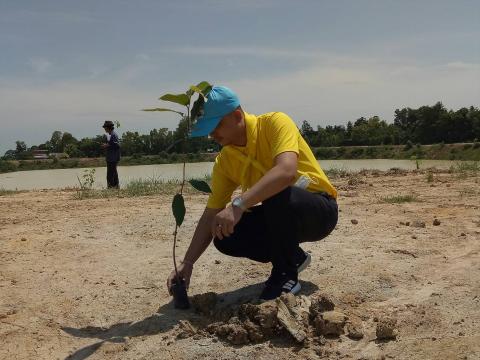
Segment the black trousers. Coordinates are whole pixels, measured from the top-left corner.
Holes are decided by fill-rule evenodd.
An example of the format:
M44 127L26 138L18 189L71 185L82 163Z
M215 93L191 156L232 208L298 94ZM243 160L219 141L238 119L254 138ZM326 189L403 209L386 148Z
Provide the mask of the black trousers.
M271 262L274 269L287 272L296 275L298 259L303 252L298 245L303 242L319 241L329 235L336 225L338 218L338 207L335 199L324 193L312 193L298 187L292 186L264 201L258 206L252 207L250 212L245 212L239 222L235 227L232 235L221 240L217 238L214 239L214 246L221 252L229 256L244 257L261 262Z
M119 188L119 181L118 177L117 166L118 162L107 162L107 187L110 188Z

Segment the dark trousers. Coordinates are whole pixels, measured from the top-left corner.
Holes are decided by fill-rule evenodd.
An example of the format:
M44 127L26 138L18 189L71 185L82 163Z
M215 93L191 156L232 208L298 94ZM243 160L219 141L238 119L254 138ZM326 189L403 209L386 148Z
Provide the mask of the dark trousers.
M117 168L117 163L119 162L107 162L107 187L110 188L119 188L119 182Z
M290 187L264 201L261 205L253 207L250 212L245 212L239 222L235 227L232 235L221 240L217 238L214 239L214 246L221 252L227 255L238 257L244 257L261 262L272 262L273 268L296 276L298 259L304 254L298 245L303 242L318 241L329 235L336 225L338 218L338 209L336 200L325 193L312 193L297 187Z

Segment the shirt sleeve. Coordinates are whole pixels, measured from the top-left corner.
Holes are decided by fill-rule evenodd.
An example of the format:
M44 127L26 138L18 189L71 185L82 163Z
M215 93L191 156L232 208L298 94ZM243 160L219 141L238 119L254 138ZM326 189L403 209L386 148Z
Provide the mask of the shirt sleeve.
M118 137L116 133L112 132L109 140L108 141L109 146L110 146L115 149L118 149L119 147L119 141Z
M272 153L272 160L281 153L290 151L299 154L299 138L300 134L296 125L290 117L284 113L278 112L272 115L268 122L267 130L271 145Z
M235 182L228 178L222 168L220 159L217 156L212 172L211 188L212 192L209 197L207 204L207 208L216 209L221 209L225 207L228 202L230 202L233 191L239 186Z

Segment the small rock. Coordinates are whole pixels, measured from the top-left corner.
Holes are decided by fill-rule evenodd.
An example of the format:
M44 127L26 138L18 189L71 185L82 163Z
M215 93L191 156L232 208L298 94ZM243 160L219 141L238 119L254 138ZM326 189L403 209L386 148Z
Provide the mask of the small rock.
M417 236L413 235L410 237L413 239L417 239Z
M378 340L391 340L395 339L398 333L397 329L395 328L396 326L397 320L394 318L383 318L378 321L376 328L376 335Z
M311 304L309 310L311 318L313 319L319 315L321 313L334 310L335 306L333 302L328 296L324 295L319 295L319 296L313 299L312 298Z
M296 320L292 315L287 307L281 299L277 299L276 302L278 307L278 311L277 316L278 320L289 333L294 337L297 342L302 342L306 339L307 335L301 325Z
M346 330L347 336L351 339L355 340L359 340L363 338L364 336L363 329L363 325L361 321L359 320L352 320L348 322L346 326Z
M413 227L420 228L424 228L426 227L425 222L416 220L412 222L411 226Z
M466 234L462 232L462 233L459 235L463 237L467 235Z
M188 320L180 320L179 323L179 331L176 338L183 339L193 336L198 332Z
M353 220L352 218L351 223L355 225L358 224L358 220L354 219Z
M21 241L26 241L27 240L24 236L23 238L22 236Z
M295 295L291 293L285 293L281 295L280 298L290 311L297 305L297 303Z
M328 311L318 315L314 320L314 325L316 330L319 335L328 335L339 336L344 333L344 327L347 319L346 315L340 312L336 311Z
M408 221L406 222L405 223L406 226L410 226L410 222Z
M441 224L440 220L436 219L434 219L433 224L435 226L437 226Z
M215 260L215 264L219 264L222 262L219 260Z

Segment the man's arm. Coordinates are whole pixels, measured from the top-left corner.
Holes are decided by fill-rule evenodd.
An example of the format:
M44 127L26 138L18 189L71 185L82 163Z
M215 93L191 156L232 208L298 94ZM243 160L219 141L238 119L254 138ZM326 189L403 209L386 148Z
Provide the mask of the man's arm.
M119 147L119 141L118 137L116 133L112 133L108 142L108 146L113 148L114 149L118 149Z
M297 153L289 151L290 152L284 152L276 156L273 167L253 186L248 190L242 194L242 200L247 208L253 206L262 201L280 192L289 186L292 185L295 180L297 172L298 158Z
M212 209L206 208L203 213L195 230L192 240L181 264L177 268L179 277L184 280L187 287L188 288L193 269L193 265L203 253L209 245L212 240L211 226L216 214L222 209ZM167 280L167 287L170 294L171 294L171 287L176 275L174 270L173 270Z
M288 151L279 154L275 159L275 164L257 183L248 190L242 194L242 199L245 207L249 208L266 199L280 192L289 186L293 184L297 174L298 154L292 151ZM220 239L230 235L234 232L234 227L238 222L242 216L243 210L230 205L215 216L215 224L222 225L216 227L211 231Z

